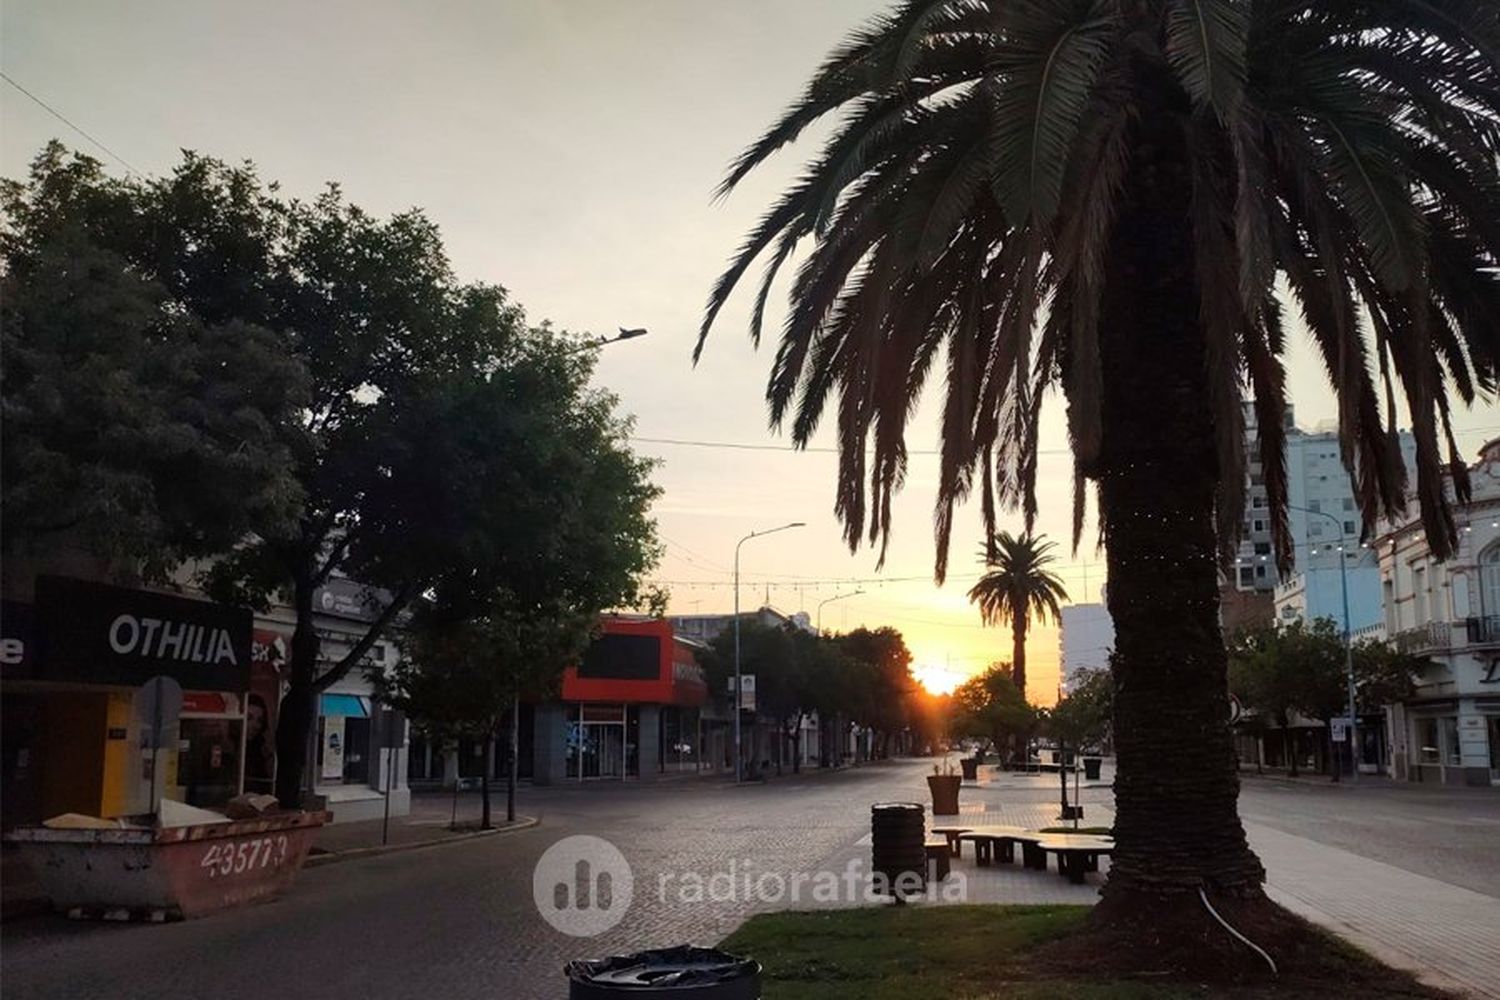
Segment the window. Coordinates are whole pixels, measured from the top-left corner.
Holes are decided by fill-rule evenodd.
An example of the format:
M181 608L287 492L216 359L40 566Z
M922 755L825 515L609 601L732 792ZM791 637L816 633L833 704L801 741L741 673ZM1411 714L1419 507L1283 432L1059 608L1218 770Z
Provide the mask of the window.
M1270 555L1270 544L1263 542L1256 542L1254 545L1254 552L1258 555Z
M1253 569L1250 567L1241 567L1239 570L1239 582L1240 586L1252 586L1254 578Z
M1311 511L1317 513L1321 513L1321 501L1317 500L1309 500L1308 506Z
M1323 533L1323 524L1319 521L1309 522L1308 531L1308 535L1321 537Z
M1353 535L1356 531L1356 524L1352 521L1343 521L1343 530L1346 535Z
M1257 519L1253 521L1253 530L1257 532L1265 530L1265 521L1261 519Z
M1428 596L1426 584L1426 573L1424 568L1414 566L1412 570L1413 588L1415 599L1415 609L1416 619L1414 624L1419 625L1425 624L1429 620L1428 603Z
M1256 566L1256 577L1262 579L1266 577L1266 566Z
M1352 511L1354 508L1354 502L1352 498L1344 498L1342 501L1342 508L1346 511Z
M1500 543L1492 545L1482 553L1479 560L1480 568L1481 609L1484 616L1500 616Z

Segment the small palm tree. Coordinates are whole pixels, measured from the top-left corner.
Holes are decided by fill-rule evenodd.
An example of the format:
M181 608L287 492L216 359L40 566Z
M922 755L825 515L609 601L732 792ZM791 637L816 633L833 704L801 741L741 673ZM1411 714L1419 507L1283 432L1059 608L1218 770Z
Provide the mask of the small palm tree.
M1056 561L1051 552L1056 544L1026 532L1018 536L1002 531L993 535L990 543L981 553L981 559L988 570L968 592L970 601L978 605L985 624L1008 623L1012 631L1013 649L1011 672L1013 682L1024 697L1026 689L1026 641L1029 622L1033 618L1057 621L1060 615L1059 602L1069 599L1063 583L1047 566Z

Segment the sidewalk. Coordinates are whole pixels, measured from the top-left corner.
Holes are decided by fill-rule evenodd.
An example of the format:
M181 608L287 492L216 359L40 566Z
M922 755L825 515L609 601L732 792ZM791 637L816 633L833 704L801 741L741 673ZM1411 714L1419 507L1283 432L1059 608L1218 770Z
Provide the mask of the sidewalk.
M1269 895L1287 908L1335 932L1390 965L1410 970L1433 985L1480 997L1500 997L1500 899L1426 877L1346 851L1247 822L1249 840L1267 868Z
M1500 998L1500 898L1430 878L1343 849L1246 821L1248 839L1267 869L1267 894L1288 909L1328 929L1394 967L1408 970L1433 986L1471 997ZM968 903L1095 903L1101 879L1091 876L1086 885L1070 885L1053 871L1033 872L1011 864L978 869L973 863L971 849L965 849L964 860L954 864L968 881ZM1004 824L1035 828L1057 824L1055 802L1019 801L1003 796L972 796L960 804L962 821L978 824ZM1086 794L1085 826L1110 826L1115 816L1110 806ZM859 849L868 852L868 837L859 840ZM1108 859L1101 859L1101 874L1108 871ZM999 791L1004 785L992 782L985 787Z

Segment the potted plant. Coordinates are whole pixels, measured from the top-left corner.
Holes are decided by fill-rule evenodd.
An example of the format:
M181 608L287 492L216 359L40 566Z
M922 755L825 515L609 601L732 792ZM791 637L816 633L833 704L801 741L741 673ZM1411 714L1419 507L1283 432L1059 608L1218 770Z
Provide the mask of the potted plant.
M958 801L961 777L955 770L951 761L945 759L933 766L933 773L927 777L932 799L932 811L934 815L957 815L959 811Z

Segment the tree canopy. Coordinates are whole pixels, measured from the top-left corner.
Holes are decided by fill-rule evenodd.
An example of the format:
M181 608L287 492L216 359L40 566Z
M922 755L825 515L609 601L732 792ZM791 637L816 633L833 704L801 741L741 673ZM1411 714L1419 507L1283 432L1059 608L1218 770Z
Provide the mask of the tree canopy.
M286 351L279 335L253 318L210 310L164 277L143 249L119 238L120 232L155 232L170 224L162 201L140 185L108 177L97 162L52 143L37 156L27 180L0 183L0 344L3 348L3 417L0 421L3 482L4 549L7 555L44 556L72 546L105 559L121 575L161 579L185 560L219 554L249 535L273 537L289 532L305 499L287 432L309 400L310 380L301 361Z

